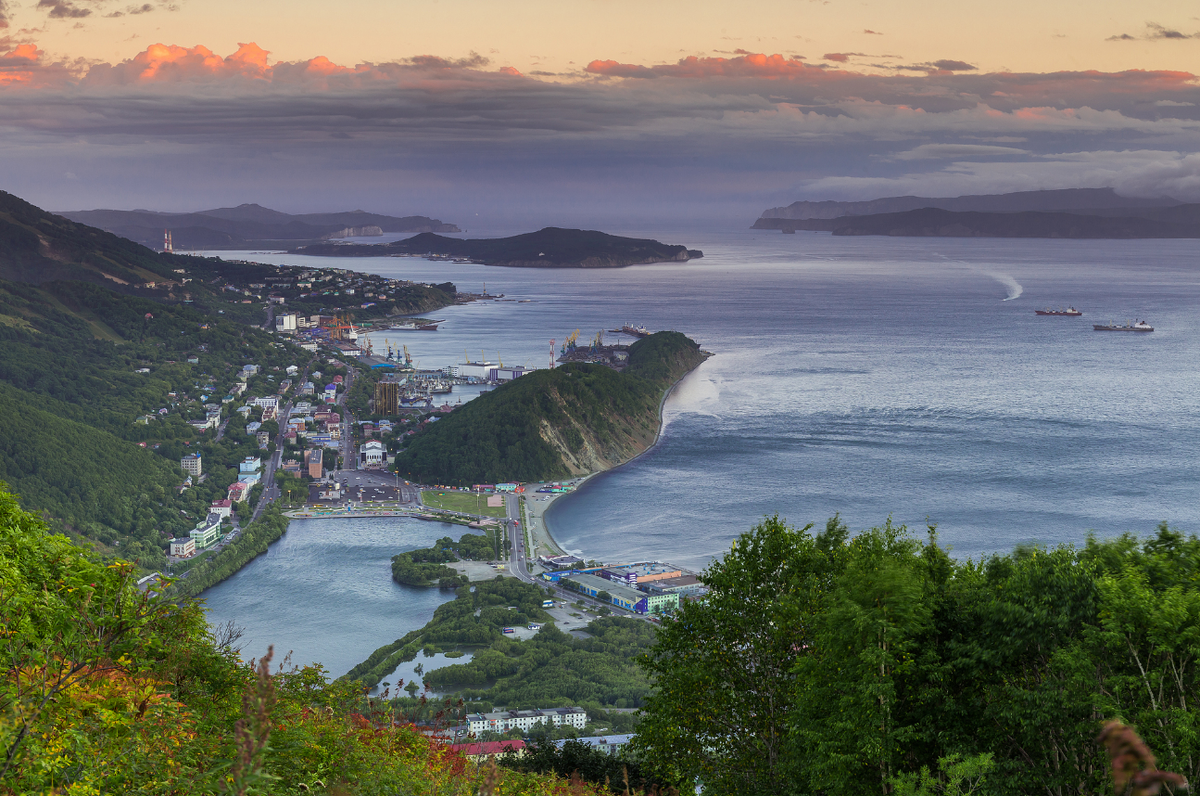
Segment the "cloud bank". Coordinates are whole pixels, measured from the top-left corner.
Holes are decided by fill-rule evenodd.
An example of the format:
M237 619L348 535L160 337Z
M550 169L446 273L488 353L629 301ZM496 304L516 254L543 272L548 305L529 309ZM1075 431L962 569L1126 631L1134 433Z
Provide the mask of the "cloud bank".
M843 66L857 53L827 53L819 64L780 54L687 57L670 64L640 64L595 58L573 75L528 76L474 53L455 58L426 55L391 62L339 65L323 57L283 63L252 42L223 57L202 46L153 45L121 63L55 62L30 43L0 53L0 158L11 165L8 189L61 209L101 205L193 207L212 201L259 201L289 209L317 209L342 204L394 211L417 207L461 219L464 206L511 214L623 214L633 218L656 212L756 215L763 207L800 198L861 198L908 193L943 195L1057 187L1110 186L1141 195L1169 194L1200 200L1200 81L1184 71L988 73L953 57L874 74Z

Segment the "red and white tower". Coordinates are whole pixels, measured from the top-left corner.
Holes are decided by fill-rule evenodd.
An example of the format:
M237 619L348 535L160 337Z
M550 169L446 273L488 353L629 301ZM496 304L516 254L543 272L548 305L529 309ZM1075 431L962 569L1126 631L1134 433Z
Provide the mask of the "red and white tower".
M164 230L164 253L173 253L173 248L171 232L170 230Z

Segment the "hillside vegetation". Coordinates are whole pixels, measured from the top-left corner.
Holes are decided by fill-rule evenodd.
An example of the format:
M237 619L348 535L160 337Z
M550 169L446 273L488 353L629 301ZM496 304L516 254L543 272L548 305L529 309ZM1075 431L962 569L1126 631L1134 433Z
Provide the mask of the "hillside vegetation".
M707 357L695 342L678 332L658 332L631 345L628 364L622 374L602 365L573 363L528 374L479 397L436 422L414 438L397 459L398 472L414 481L455 485L509 481L533 482L564 478L616 466L647 449L655 440L659 427L658 407L666 390Z
M355 683L327 683L321 667L296 668L273 661L269 650L247 650L260 658L242 662L235 634L216 632L206 624L203 607L195 602L174 603L137 588L135 567L123 562L108 563L51 533L39 519L20 510L9 493L0 490L0 626L5 629L0 664L0 793L139 794L150 796L227 793L458 796L473 794L579 795L602 793L600 787L569 783L554 775L479 769L378 700L365 699ZM431 709L425 718L452 724L461 713L436 717Z
M736 539L729 551L701 576L710 589L706 601L689 601L664 625L643 664L656 685L644 708L635 743L648 763L675 771L679 782L704 781L705 793L762 795L785 793L857 796L983 792L1003 796L1112 793L1105 749L1096 739L1109 720L1132 724L1158 758L1158 768L1200 780L1200 670L1200 540L1163 526L1150 538L1090 539L1080 547L1024 547L977 561L952 559L931 530L923 540L890 523L854 535L835 517L820 532L793 528L773 517ZM1145 745L1130 742L1112 769L1149 776L1155 764ZM1115 794L1130 793L1119 780Z

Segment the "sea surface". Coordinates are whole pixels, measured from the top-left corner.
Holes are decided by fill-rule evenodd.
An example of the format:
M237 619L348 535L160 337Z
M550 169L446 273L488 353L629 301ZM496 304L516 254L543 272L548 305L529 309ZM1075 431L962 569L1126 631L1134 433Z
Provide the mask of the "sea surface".
M405 342L421 367L438 367L480 357L545 367L551 344L579 328L581 341L626 323L683 331L715 355L677 386L665 406L665 427L659 445L631 463L592 479L549 509L550 530L564 547L604 561L663 560L701 569L764 516L778 514L795 525L824 522L837 512L853 531L892 520L923 536L929 523L958 557L981 557L1026 543L1082 543L1088 535L1150 534L1161 520L1187 532L1200 532L1200 345L1200 255L1196 241L1097 241L841 238L819 233L662 230L651 236L705 250L703 260L607 270L515 269L398 258L307 258L290 255L255 255L262 262L340 267L423 281L454 281L461 290L504 295L506 299L449 308L431 314L445 321L437 332L375 333L375 348ZM357 610L323 580L305 590L318 605L311 620L342 634L336 614ZM1151 334L1094 332L1091 324L1139 318L1155 325ZM1083 318L1035 317L1034 309L1071 305L1086 313ZM373 578L372 564L337 558L348 577ZM377 599L412 602L400 588L384 581ZM399 624L366 644L399 636Z

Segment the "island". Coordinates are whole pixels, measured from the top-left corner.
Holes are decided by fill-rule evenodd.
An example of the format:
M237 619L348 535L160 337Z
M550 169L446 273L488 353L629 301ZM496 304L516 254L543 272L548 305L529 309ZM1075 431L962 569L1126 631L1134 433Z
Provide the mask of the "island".
M458 239L427 232L402 240L383 244L321 243L294 248L290 253L314 256L352 256L373 257L399 255L422 256L460 260L487 265L515 267L574 268L609 268L665 262L684 262L702 257L701 251L654 240L617 236L598 231L547 227L538 231L503 238L483 239Z

